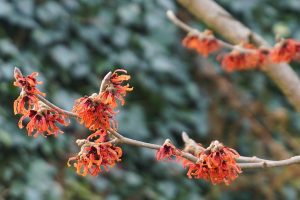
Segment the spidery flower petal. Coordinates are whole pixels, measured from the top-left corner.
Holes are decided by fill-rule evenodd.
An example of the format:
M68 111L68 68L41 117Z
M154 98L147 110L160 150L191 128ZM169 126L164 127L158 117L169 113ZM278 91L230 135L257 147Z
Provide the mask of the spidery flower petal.
M114 167L116 163L117 162L121 161L122 151L122 149L113 145L110 143L96 143L92 145L83 144L87 146L82 146L81 150L77 156L73 157L70 158L68 162L68 166L71 166L70 162L76 161L72 165L77 169L77 173L80 175L85 176L88 174L95 176L102 172L103 168L107 171L108 171L108 167Z
M123 85L123 82L127 81L130 79L130 75L127 75L127 71L122 69L118 69L114 71L110 77L109 81L105 86L104 91L100 94L101 96L101 102L102 102L109 105L113 108L117 107L117 98L121 103L123 106L125 102L124 98L126 95L128 91L132 91L134 89L128 85L130 84Z

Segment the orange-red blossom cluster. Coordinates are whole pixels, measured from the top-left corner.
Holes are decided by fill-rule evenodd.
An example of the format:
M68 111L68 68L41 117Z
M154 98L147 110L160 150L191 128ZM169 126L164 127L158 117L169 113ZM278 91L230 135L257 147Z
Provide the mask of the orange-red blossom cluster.
M87 137L87 141L92 142L95 146L84 146L78 154L78 155L69 159L76 162L72 164L80 175L84 175L88 174L95 175L102 171L101 167L107 168L109 166L114 166L115 162L119 161L122 154L122 149L113 145L109 142L107 142L108 132L109 129L117 130L117 123L115 117L117 104L116 100L119 99L122 105L125 103L124 98L127 92L133 89L128 85L123 85L123 82L129 80L130 77L125 70L118 69L111 74L105 82L103 90L98 94L94 94L90 96L85 96L76 100L73 109L73 111L76 115L79 122L94 132ZM62 112L51 108L47 105L40 101L38 95L46 96L37 89L37 85L42 83L36 80L38 73L36 72L24 77L17 67L14 72L15 81L14 85L22 89L20 95L14 102L14 113L22 115L18 124L20 128L24 128L23 121L29 118L29 122L25 125L29 136L37 137L39 135L46 136L53 135L57 136L59 133L63 133L58 126L58 124L66 126L68 125L67 116Z
M228 53L223 53L219 54L217 58L221 63L222 68L226 71L230 72L240 70L254 69L259 67L267 63L279 63L283 62L288 63L300 56L300 42L292 39L282 39L272 48L257 48L250 44L246 43L242 43L231 47L232 47L232 51ZM210 54L220 51L227 45L223 42L214 37L213 32L207 30L203 32L191 32L183 39L182 43L186 48L194 50L201 55L206 57Z
M113 145L107 141L109 136L108 133L109 129L117 130L117 123L115 119L116 111L114 110L117 106L117 98L123 106L125 104L124 98L128 91L132 91L132 88L128 84L124 85L123 83L131 79L126 70L121 69L117 69L112 74L108 74L107 80L103 80L104 84L102 90L97 94L95 93L90 96L85 96L76 100L72 111L76 114L79 122L84 125L90 130L95 131L87 139L88 143L82 145L90 144L92 142L94 145L90 147L86 147L82 148L78 155L69 159L69 161L76 161L73 165L77 170L77 173L84 176L88 174L95 176L102 171L101 167L105 168L114 166L117 161L119 161L122 154L122 149Z
M88 174L89 174L93 176L97 176L102 170L103 167L106 171L108 171L108 167L113 167L117 161L120 161L120 157L122 156L122 149L113 145L110 143L96 143L90 146L83 146L82 150L80 152L76 157L71 157L68 162L68 166L71 166L69 162L75 160L74 166L77 170L78 175L86 176Z
M176 161L181 161L184 167L189 169L188 170L187 174L189 178L202 179L210 181L214 184L224 183L227 185L237 178L239 173L241 173L241 169L237 164L235 159L239 157L239 154L235 150L225 146L217 141L213 141L208 148L193 155L198 158L197 162L195 163L182 157L182 153L180 150L176 149L174 145L169 142L171 141L166 141L157 152L156 156L157 160L161 160L166 159L170 160L172 156L177 158Z
M19 128L24 128L23 121L27 118L29 118L29 121L26 126L28 136L32 136L36 137L40 135L44 136L53 135L57 136L58 133L64 133L58 128L57 123L66 126L68 125L68 121L66 118L66 116L50 108L38 100L36 95L40 95L45 96L45 94L39 91L36 87L37 85L43 83L36 80L37 72L33 72L32 74L27 76L23 76L17 68L14 72L15 79L14 86L21 88L21 92L18 98L14 102L14 113L23 115L20 119L18 124Z
M117 103L118 99L122 105L125 103L124 98L128 92L133 89L127 84L122 84L130 79L130 77L125 70L120 69L108 74L100 93L82 97L76 100L72 111L76 114L78 121L94 133L90 134L86 139L76 141L81 148L80 152L75 156L70 158L68 162L68 166L73 165L76 169L78 174L84 176L88 175L97 176L103 169L108 170L108 167L112 167L121 160L122 153L122 149L111 142L110 138L109 131L117 129L117 123L115 119ZM201 152L188 152L199 159L196 163L183 158L183 151L177 149L168 138L163 145L156 151L156 160L171 160L174 156L177 161L182 161L184 167L188 168L188 177L192 178L209 180L214 184L223 183L228 184L236 178L241 171L235 160L239 155L235 150L231 149L216 141L212 142L210 146L206 149L202 148ZM28 76L23 76L19 70L15 70L15 80L14 85L21 88L21 93L14 103L14 110L15 114L22 114L19 124L20 129L24 127L23 122L25 119L29 119L26 128L29 136L37 137L39 135L45 136L52 135L56 135L62 132L56 124L67 126L67 116L59 110L54 110L47 105L40 101L38 95L45 95L36 88L37 84L42 84L36 80L37 73L35 72ZM213 42L206 40L202 46L215 46ZM212 49L205 52L203 48L201 51L207 54L213 51Z

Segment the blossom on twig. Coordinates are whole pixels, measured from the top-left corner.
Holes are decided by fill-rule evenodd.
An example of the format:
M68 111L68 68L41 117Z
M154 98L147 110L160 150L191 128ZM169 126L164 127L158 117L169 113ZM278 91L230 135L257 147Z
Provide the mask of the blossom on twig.
M212 32L213 31L207 30L203 32L191 32L183 39L182 43L186 48L195 50L196 51L200 54L206 57L210 54L215 52L219 50L221 46L220 45L218 41L214 36Z
M218 56L218 59L221 60L221 64L224 70L228 72L230 72L240 70L244 70L253 69L258 67L265 62L268 54L267 50L260 49L256 49L256 48L249 44L242 44L240 45L239 45L229 53Z
M98 142L105 142L107 139L108 134L107 130L101 129L100 129L95 132L91 134L87 137L87 140Z
M225 146L217 141L213 141L210 146L210 147L203 151L198 155L198 162L194 163L183 158L183 165L188 168L187 174L189 178L194 178L199 179L210 180L214 184L219 184L223 182L227 185L231 183L235 179L236 179L241 171L240 167L236 163L235 159L239 157L239 154L234 150L230 148Z
M121 160L122 153L122 149L113 145L110 143L97 143L91 144L87 143L82 146L81 150L78 155L69 159L68 164L69 168L71 166L70 161L74 161L76 162L72 165L77 169L77 173L80 175L85 176L89 174L93 176L96 176L101 172L103 167L106 171L108 171L108 167L112 167L115 166L116 162L122 161Z
M44 95L44 93L40 92L36 87L37 84L41 84L43 83L36 80L36 76L38 76L38 73L36 72L34 72L30 75L26 76L26 77L21 74L20 74L18 70L15 70L14 75L15 79L16 79L14 83L13 84L18 87L22 89L22 90L28 94L37 94Z
M285 62L289 62L295 59L296 55L300 53L300 42L292 39L283 39L278 43L277 43L271 51L270 54L271 60L276 63Z
M91 130L96 130L101 129L106 130L110 128L111 126L116 129L117 125L117 123L114 119L115 113L112 108L108 105L103 103L97 94L94 94L90 96L85 96L76 100L73 108L73 112L77 114L79 122L84 125Z
M61 131L57 125L57 123L66 126L68 125L68 121L66 121L66 116L55 111L43 107L38 110L31 110L25 113L20 119L18 124L19 128L23 129L23 122L25 118L29 118L29 122L27 123L26 128L28 132L28 136L32 136L36 137L39 135L46 136L53 135L57 136L58 133L63 133L63 131Z
M31 109L36 108L37 110L38 106L38 102L39 102L38 98L34 95L29 95L22 91L19 96L14 102L14 114L24 114L30 110Z
M169 139L167 139L164 143L159 150L157 150L156 154L156 158L158 161L163 160L167 158L168 160L172 160L171 159L172 156L176 156L176 152L177 150L174 145L173 145Z
M37 72L34 72L30 75L26 76L26 77L22 75L18 69L15 69L14 74L15 80L13 84L18 87L22 89L20 94L18 98L14 101L14 113L17 114L23 114L25 113L34 107L38 107L38 100L36 96L34 95L41 95L45 96L45 94L39 91L36 87L38 84L42 84L42 82L38 82L35 77L39 76Z
M122 85L124 81L128 81L130 79L130 75L127 75L127 71L122 69L118 69L113 72L113 74L109 77L109 81L106 84L101 92L100 97L101 95L101 100L104 104L108 104L114 108L118 105L117 104L116 99L120 100L122 105L125 103L124 98L125 97L127 92L132 90L134 89L128 85L130 84ZM119 73L124 73L122 74Z

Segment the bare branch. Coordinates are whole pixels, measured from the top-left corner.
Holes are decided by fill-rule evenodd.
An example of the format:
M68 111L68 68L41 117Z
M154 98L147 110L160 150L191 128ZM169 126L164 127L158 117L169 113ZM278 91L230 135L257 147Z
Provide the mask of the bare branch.
M195 29L189 26L185 23L178 19L173 12L174 11L168 10L166 13L167 16L172 22L183 30L187 32L197 31L197 29Z
M259 158L255 156L249 157L241 156L235 160L238 160L236 161L243 162L255 163L264 162L268 162L272 160L267 160Z
M51 108L55 110L60 113L64 114L68 116L74 117L78 117L77 116L75 113L68 111L67 111L55 105L46 99L42 96L40 95L36 95L37 98L45 104Z
M262 159L255 156L251 157L240 156L240 157L236 159L237 161L239 166L244 169L249 168L266 168L286 166L294 164L300 164L300 156L295 156L288 159L276 161ZM157 150L162 146L156 144L148 143L132 139L125 137L116 131L110 128L109 132L117 138L111 141L114 143L126 144L128 145ZM50 107L64 114L68 115L72 117L77 117L77 115L76 114L69 111L64 110L53 104L41 96L37 97L44 103ZM193 162L197 162L198 158L187 152L181 151L180 157L181 156ZM197 148L201 148L202 151L204 148L198 145L195 144L198 144L185 133L183 133L183 139L189 143L189 145L194 144Z
M141 147L146 148L157 150L159 150L162 146L160 145L149 143L144 142L128 138L123 136L116 131L111 129L110 132L118 138L117 143L125 144L133 146ZM181 151L179 156L181 156L193 162L197 162L198 158L194 156L191 154L184 152Z
M245 169L246 168L264 168L277 167L286 166L294 164L299 164L300 162L300 156L295 156L288 159L276 161L267 161L267 160L262 162L248 163L239 163L239 165L240 167Z
M236 20L226 11L221 7L214 1L210 0L178 0L178 2L188 9L195 16L221 35L230 42L237 44L241 42L248 42L253 44L257 46L263 46L268 47L270 46L265 40L255 33ZM263 68L264 72L276 83L283 93L288 99L290 103L294 106L297 111L300 111L300 82L299 78L293 70L288 64L266 64Z
M261 159L262 158L241 156L235 160L237 160L239 166L244 169L247 168L263 168L287 166L287 165L298 164L300 163L300 156L295 156L288 159L276 161ZM163 146L155 144L140 141L125 137L116 131L112 129L108 130L115 138L108 142L117 144L117 143L121 144L125 144L134 146L158 150ZM75 113L65 110L57 106L50 102L41 95L36 95L39 100L51 108L55 110L60 113L67 115L71 117L78 117ZM183 132L182 137L185 143L191 147L195 147L200 151L206 150L198 144L192 139L186 134L188 133ZM197 157L183 150L181 152L180 149L177 155L187 159L195 163L199 160ZM15 68L14 73L18 73L22 75L21 71L17 68ZM108 73L103 80L102 83L105 82L110 75L110 73ZM88 140L78 140L79 143L85 142Z

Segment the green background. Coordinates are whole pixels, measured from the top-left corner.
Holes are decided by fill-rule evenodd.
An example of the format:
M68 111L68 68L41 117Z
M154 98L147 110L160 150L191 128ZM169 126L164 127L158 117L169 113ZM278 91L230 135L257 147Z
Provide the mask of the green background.
M75 99L98 91L101 78L110 70L124 67L132 76L131 84L135 90L129 94L125 106L121 108L118 115L119 131L127 137L160 144L168 137L177 145L182 147L181 132L185 131L196 140L207 146L211 141L217 139L246 156L256 155L260 157L272 159L281 159L300 153L300 118L273 82L260 71L237 72L229 74L222 71L218 63L213 59L205 59L182 47L180 43L185 34L172 24L165 16L166 10L170 9L176 12L180 18L196 28L204 29L205 25L196 20L173 0L59 0L0 0L0 177L0 199L50 200L63 199L106 199L110 200L127 199L221 199L297 199L300 192L300 171L298 165L273 169L244 170L243 174L230 186L219 185L215 186L201 180L191 180L186 177L186 171L179 164L155 161L155 151L127 146L123 147L124 154L121 163L111 170L96 177L79 177L73 168L66 168L67 158L79 152L74 140L84 138L90 133L72 119L72 125L64 129L65 133L57 138L51 137L47 139L40 137L36 139L28 137L26 131L17 129L18 116L13 116L12 105L21 90L12 86L13 80L13 68L18 65L26 75L37 70L40 74L39 79L45 83L38 88L47 93L48 100L70 111ZM275 34L300 39L299 15L300 5L298 0L219 0L218 2L228 10L238 19L261 35L270 42L274 42ZM299 74L299 65L293 62L293 66Z

